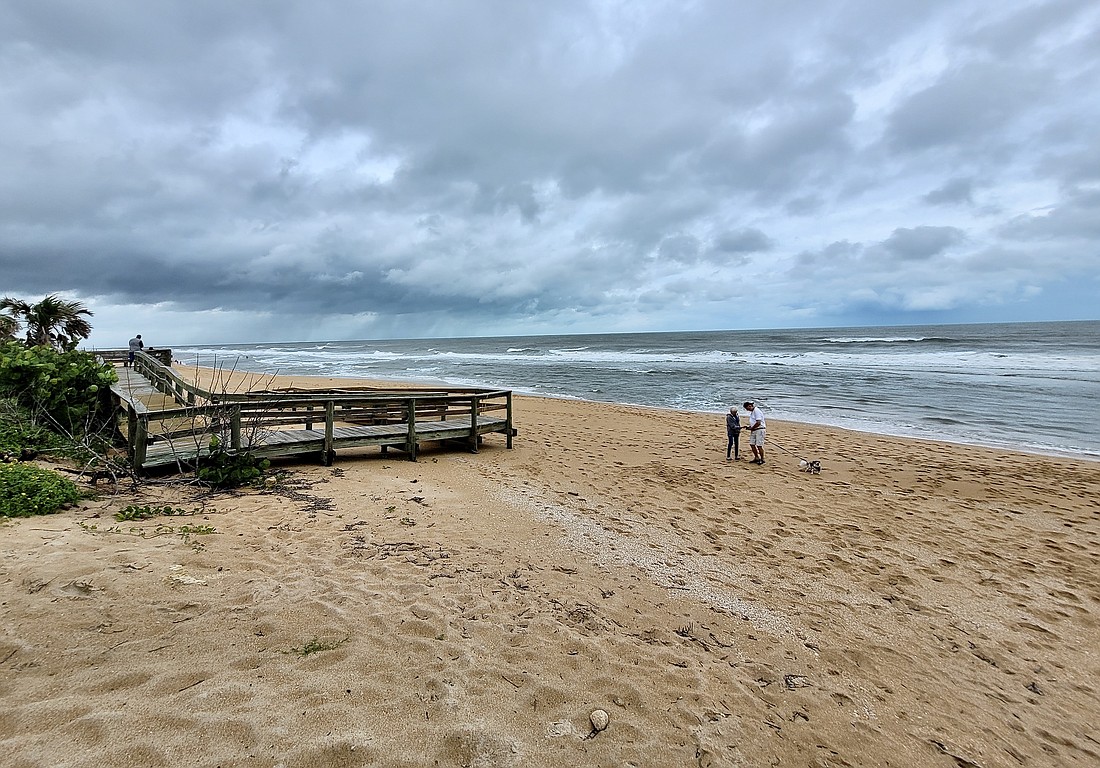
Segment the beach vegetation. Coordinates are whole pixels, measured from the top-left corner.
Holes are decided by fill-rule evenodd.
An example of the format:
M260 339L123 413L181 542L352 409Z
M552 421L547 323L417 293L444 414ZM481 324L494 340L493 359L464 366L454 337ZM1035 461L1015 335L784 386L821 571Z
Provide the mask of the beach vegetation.
M199 480L216 489L229 489L259 482L270 465L270 460L245 452L233 451L225 447L225 441L220 439L216 435L211 437L209 454L199 459L196 473Z
M334 650L347 642L351 638L347 637L342 639L328 640L323 640L315 636L314 638L299 648L291 648L292 652L304 658L319 652Z
M194 551L198 552L205 549L205 544L194 538L219 533L215 527L203 524L192 525L186 524L176 526L162 523L156 525L152 527L132 526L127 528L117 525L106 528L100 528L98 524L84 521L78 521L79 527L87 533L95 535L100 534L128 535L146 539L176 535Z
M126 528L119 526L113 526L106 528L100 528L98 524L81 521L77 524L86 532L92 534L109 534L130 535L145 539L171 535L180 535L184 541L190 543L190 537L194 535L208 535L218 533L217 529L213 526L202 524L191 525L187 524L180 525L158 524L152 528L133 526Z
M7 314L0 314L0 341L6 341L14 338L19 330L19 324L15 318Z
M25 517L54 513L67 506L80 500L80 492L74 483L54 472L31 463L16 462L0 464L0 517Z
M194 525L183 524L175 527L169 526L158 526L158 528L163 528L165 533L176 533L182 535L186 541L189 535L207 535L217 533L217 529L213 526L200 524Z
M28 346L10 340L0 344L0 397L12 399L26 411L33 425L42 425L59 434L74 437L96 433L109 423L112 412L109 387L118 380L112 365L98 362L92 354L77 350L59 351L49 346Z
M67 301L52 293L33 305L25 300L9 297L0 300L0 337L13 338L21 329L25 329L27 347L48 346L58 351L72 351L80 341L89 338L92 328L87 318L94 314L79 301Z
M115 513L114 518L120 522L145 520L160 516L186 516L196 514L183 509L166 505L136 505L132 504Z
M14 398L0 398L0 455L4 455L22 458L32 458L43 452L60 451L67 447L67 441L57 434L34 422L29 411L13 399Z

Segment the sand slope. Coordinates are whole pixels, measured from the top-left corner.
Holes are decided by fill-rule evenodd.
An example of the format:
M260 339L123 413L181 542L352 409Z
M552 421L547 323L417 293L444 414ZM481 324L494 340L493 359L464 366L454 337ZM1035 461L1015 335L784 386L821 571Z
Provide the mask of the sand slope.
M1050 766L1099 764L1100 602L1100 465L769 422L773 445L765 468L725 461L721 417L520 397L515 450L490 437L479 455L428 449L416 464L372 451L340 455L332 468L296 464L268 491L204 496L191 487L146 484L57 515L0 524L0 766L537 766L570 765ZM195 515L117 524L110 515L127 504L169 503ZM598 707L610 713L608 730L593 735L588 714ZM796 471L798 455L823 461L818 477ZM180 525L212 526L217 533L182 535Z

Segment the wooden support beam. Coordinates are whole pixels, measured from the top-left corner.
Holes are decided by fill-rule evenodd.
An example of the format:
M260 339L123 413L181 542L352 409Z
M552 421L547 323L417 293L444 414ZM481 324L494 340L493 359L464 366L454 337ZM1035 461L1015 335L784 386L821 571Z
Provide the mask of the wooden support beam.
M513 441L513 426L512 393L508 392L506 396L506 433L506 448L511 449Z
M144 414L137 418L137 422L133 438L133 465L135 469L140 471L145 461L147 452L148 442L148 416Z
M326 414L325 425L325 434L323 446L323 457L322 459L324 466L331 466L334 458L333 437L334 433L335 411L335 405L334 401L330 400L325 403Z
M406 413L408 432L407 431L406 451L411 461L416 461L417 457L417 444L415 412L415 399L410 398L406 402Z
M470 449L470 453L478 453L478 413L480 405L480 399L476 396L472 396L471 401L470 422L471 420Z
M127 403L127 429L128 457L133 464L136 456L135 443L138 427L138 419L136 410L131 403Z

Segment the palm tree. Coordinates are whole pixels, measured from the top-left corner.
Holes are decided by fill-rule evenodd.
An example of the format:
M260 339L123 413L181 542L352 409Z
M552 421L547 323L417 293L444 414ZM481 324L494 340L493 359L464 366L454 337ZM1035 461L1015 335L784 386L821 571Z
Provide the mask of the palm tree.
M74 349L77 343L90 335L92 327L83 316L93 316L92 312L79 301L66 301L52 294L33 305L23 300L7 297L0 300L0 311L7 311L6 322L0 321L0 329L22 325L26 327L26 342L28 346L49 345L61 350Z
M29 310L29 305L22 301L8 297L4 297L0 302L0 312L6 312L6 314L0 314L0 337L5 340L13 338L19 332L21 325L19 317L23 316L22 308L25 307Z
M19 322L14 318L7 315L0 315L0 341L5 341L13 338L19 329Z

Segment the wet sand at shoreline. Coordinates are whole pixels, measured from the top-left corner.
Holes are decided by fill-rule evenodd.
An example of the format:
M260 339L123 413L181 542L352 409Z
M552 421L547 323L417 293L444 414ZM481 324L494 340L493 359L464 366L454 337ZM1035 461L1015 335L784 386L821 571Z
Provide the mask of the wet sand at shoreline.
M1055 766L1099 763L1100 463L881 436L770 420L768 463L726 462L722 416L517 396L515 449L490 435L478 455L428 447L416 463L372 450L341 452L332 466L278 464L279 480L263 489L211 495L179 482L125 486L59 515L0 523L0 764L7 766L360 766L746 765ZM194 514L120 523L112 515L128 505L167 504ZM594 733L588 715L599 708L611 717L607 730ZM799 472L798 458L820 460L821 475ZM187 533L184 525L210 527L211 533Z

